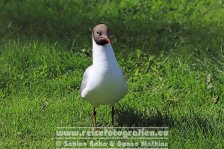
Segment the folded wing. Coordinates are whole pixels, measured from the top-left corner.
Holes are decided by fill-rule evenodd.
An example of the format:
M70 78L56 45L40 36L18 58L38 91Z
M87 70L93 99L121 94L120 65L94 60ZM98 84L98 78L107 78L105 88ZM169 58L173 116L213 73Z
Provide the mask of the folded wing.
M82 91L86 88L88 79L89 71L91 67L91 66L87 68L84 73L83 78L80 89L80 93L82 94Z

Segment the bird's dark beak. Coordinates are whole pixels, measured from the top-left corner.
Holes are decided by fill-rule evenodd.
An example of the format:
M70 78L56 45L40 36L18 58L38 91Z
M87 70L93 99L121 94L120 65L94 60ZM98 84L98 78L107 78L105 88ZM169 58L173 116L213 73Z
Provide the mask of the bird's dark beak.
M101 41L104 45L110 43L110 39L106 36L102 36L101 39Z
M105 35L104 39L107 45L107 43L110 43L110 39L106 36Z

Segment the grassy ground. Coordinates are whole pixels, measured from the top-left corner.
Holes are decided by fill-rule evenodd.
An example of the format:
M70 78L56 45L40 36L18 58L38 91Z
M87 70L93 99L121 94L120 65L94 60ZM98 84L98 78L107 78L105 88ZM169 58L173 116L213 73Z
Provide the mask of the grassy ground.
M125 73L129 88L129 92L117 107L116 126L169 126L169 148L224 148L224 49L224 20L224 1L209 0L199 1L190 0L174 1L125 1L82 1L38 0L34 1L24 0L19 2L12 0L0 1L0 148L54 148L56 126L92 126L91 105L80 98L79 89L83 72L91 63L91 27L100 22L108 23L112 33L111 39L117 58ZM104 106L97 109L99 126L111 126L110 113L110 107Z

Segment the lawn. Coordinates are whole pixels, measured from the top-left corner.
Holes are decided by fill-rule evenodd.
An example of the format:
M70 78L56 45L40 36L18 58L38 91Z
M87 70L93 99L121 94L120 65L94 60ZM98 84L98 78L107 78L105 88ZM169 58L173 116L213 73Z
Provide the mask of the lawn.
M169 148L224 148L224 39L224 0L206 0L202 1L186 0L160 1L156 0L146 1L139 0L133 1L122 0L102 1L104 0L81 1L69 0L65 1L57 0L38 0L34 1L26 0L1 0L0 5L0 148L55 148L55 136L57 127L92 127L92 106L86 101L81 99L79 89L84 71L92 63L91 52L91 30L95 24L103 22L109 26L111 33L111 42L118 61L123 70L129 89L128 93L116 106L115 127L169 127ZM102 106L97 109L97 120L101 128L111 126L110 106Z

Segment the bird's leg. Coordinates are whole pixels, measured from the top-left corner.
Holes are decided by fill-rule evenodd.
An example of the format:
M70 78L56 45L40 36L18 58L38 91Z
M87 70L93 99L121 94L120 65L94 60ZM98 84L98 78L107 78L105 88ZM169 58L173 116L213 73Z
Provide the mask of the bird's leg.
M114 106L112 106L112 125L114 128L114 117L115 111Z
M94 106L93 108L93 116L94 120L93 118L94 126L97 127L96 120L96 111Z

